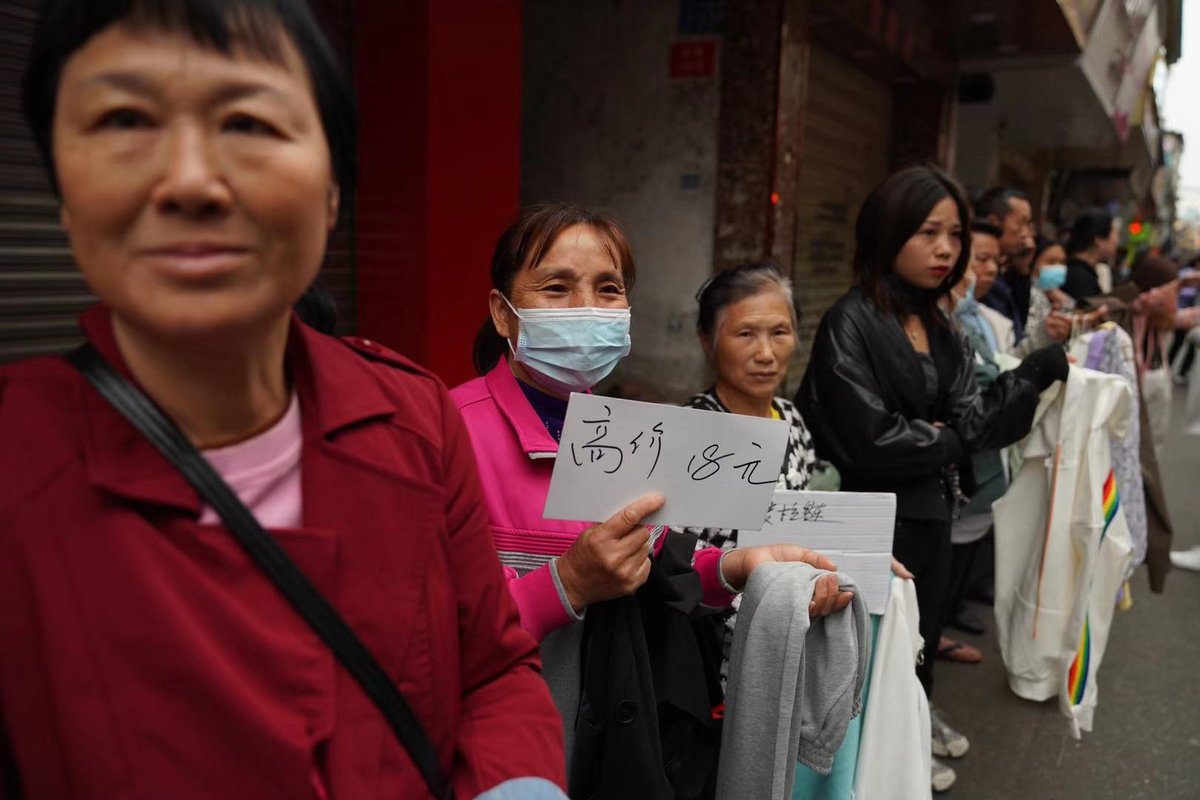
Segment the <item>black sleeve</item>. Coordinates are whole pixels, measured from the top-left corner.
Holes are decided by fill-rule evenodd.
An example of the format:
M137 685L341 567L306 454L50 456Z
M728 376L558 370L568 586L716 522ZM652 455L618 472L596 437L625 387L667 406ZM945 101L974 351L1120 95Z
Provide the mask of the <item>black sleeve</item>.
M1097 278L1090 270L1069 268L1066 280L1062 288L1063 292L1078 302L1082 302L1089 298L1101 295L1102 291Z
M961 352L949 398L950 408L948 424L955 429L962 438L966 450L972 452L997 449L1008 445L1024 437L1031 429L1039 398L1039 390L1032 380L1016 372L1001 373L985 390L981 390L976 380L972 356L968 344L960 339Z
M906 475L919 479L938 474L943 465L956 461L961 454L961 439L953 429L937 427L922 419L910 419L890 408L884 398L864 334L848 314L828 315L818 330L809 370L796 401L817 445L817 452L841 470L868 479L894 480Z

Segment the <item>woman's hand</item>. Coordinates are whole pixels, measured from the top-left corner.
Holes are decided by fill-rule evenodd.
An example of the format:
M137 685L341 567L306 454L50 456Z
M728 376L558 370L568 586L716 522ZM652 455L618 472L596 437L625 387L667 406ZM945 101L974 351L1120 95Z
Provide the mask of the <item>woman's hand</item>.
M1066 307L1070 304L1070 297L1059 289L1050 289L1044 291L1051 304L1052 309L1056 311L1060 310Z
M893 556L891 560L891 571L898 578L910 580L914 580L915 576L897 559Z
M647 580L651 569L649 538L650 532L641 520L663 507L666 498L654 492L636 500L604 522L585 530L558 561L558 573L568 600L577 612L596 602L631 595Z
M1060 343L1066 341L1071 332L1072 324L1072 320L1070 315L1058 311L1054 311L1043 321L1043 328L1050 339Z
M778 544L758 547L736 548L726 553L721 562L724 580L731 586L740 590L745 584L753 570L761 564L777 562L805 562L818 569L836 572L836 565L826 557L814 551L794 545ZM809 608L810 616L824 616L843 609L850 603L854 593L847 591L840 591L836 575L830 574L818 579Z
M1078 314L1079 323L1085 330L1089 330L1104 322L1108 311L1108 305L1101 305L1099 308L1091 312Z

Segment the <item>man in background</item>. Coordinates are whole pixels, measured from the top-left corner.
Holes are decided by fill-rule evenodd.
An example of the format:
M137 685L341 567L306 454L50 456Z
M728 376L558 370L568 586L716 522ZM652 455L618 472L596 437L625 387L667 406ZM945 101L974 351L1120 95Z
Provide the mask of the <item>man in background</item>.
M1023 337L1030 304L1030 272L1034 247L1034 230L1031 204L1024 193L1012 187L994 187L981 194L975 205L975 219L989 223L999 229L1000 274L991 289L982 299L983 303L1001 313L1013 322L1015 339L1019 341Z

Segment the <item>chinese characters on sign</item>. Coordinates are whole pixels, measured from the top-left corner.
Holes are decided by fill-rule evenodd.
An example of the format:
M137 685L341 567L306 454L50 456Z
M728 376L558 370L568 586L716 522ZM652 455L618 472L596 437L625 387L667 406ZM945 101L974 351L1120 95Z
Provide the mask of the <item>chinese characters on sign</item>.
M603 520L643 494L658 490L668 499L665 508L647 520L652 523L719 527L756 528L762 524L783 459L788 427L781 421L576 394L570 400L545 512L548 519Z
M870 612L882 614L886 607L889 590L891 556L895 522L895 498L894 494L841 492L802 492L777 490L772 497L759 531L743 530L739 532L739 546L793 544L816 550L829 557L838 566L838 571L853 578Z
M695 78L714 77L716 69L716 39L677 41L671 44L669 55L669 78Z
M773 524L781 524L787 522L819 522L824 520L824 515L827 503L815 500L786 502L776 502L772 500L768 507L767 514L764 523L764 527L768 527Z
M577 468L585 464L581 457L589 463L595 464L603 459L606 454L610 457L603 467L606 474L614 474L623 466L625 459L625 447L606 441L612 414L610 405L604 405L604 419L583 420L585 426L595 426L594 430L595 436L577 449L574 442L570 443L571 456ZM647 431L639 431L628 443L632 456L637 456L639 448L653 453L653 459L646 479L652 477L661 453L662 422L657 422ZM646 437L646 443L641 442Z

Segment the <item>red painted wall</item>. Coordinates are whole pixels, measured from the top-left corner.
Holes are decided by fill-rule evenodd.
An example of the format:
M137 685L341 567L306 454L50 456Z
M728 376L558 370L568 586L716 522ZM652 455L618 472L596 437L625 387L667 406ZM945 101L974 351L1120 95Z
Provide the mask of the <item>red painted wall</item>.
M360 101L359 183L356 227L358 334L391 346L436 371L451 387L473 376L469 355L475 332L487 313L490 256L497 236L516 214L519 202L521 91L521 21L519 0L465 0L450 4L435 0L361 0L355 3L354 78Z

